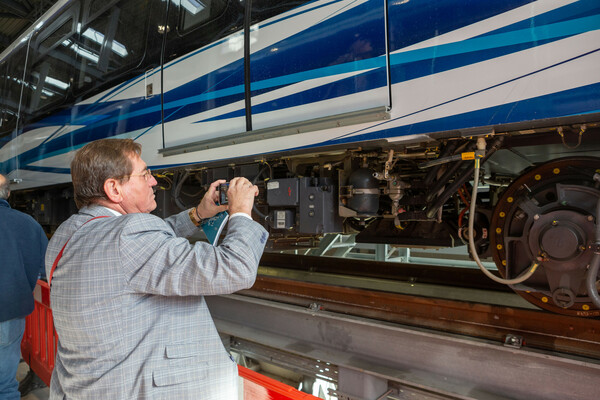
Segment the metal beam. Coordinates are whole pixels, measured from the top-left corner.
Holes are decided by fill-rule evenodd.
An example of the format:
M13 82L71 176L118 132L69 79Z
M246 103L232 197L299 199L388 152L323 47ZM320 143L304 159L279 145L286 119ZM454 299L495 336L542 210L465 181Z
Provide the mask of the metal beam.
M600 381L600 363L597 359L569 358L561 355L522 348L507 347L496 343L362 318L288 305L237 295L210 297L206 299L219 330L223 334L268 346L283 352L328 362L337 366L380 379L387 380L390 388L399 387L423 389L443 397L469 399L559 399L586 400L596 397ZM340 392L344 392L345 387L339 387Z

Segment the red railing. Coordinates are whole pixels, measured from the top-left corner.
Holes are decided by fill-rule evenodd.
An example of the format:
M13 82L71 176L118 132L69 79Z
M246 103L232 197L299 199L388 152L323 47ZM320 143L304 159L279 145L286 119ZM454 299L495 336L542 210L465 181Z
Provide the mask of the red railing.
M35 308L33 313L27 317L25 333L21 346L23 359L27 362L32 370L49 386L55 358L57 342L57 337L54 329L50 304L50 290L48 284L44 281L39 280L34 291ZM319 400L319 398L299 391L289 386L244 367L238 366L239 375L243 381L243 400Z
M26 319L26 326L24 336L21 345L22 357L29 365L32 370L49 386L55 358L57 341L57 337L54 328L50 303L50 290L47 282L38 280L34 293L35 309Z
M240 377L243 378L243 400L320 400L321 399L306 393L301 392L287 385L249 369L238 365L238 372Z

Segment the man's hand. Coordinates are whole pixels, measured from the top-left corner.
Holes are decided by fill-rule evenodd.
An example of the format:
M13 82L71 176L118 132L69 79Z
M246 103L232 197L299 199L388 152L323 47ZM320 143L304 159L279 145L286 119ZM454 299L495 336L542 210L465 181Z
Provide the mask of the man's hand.
M218 205L219 197L217 189L219 185L226 182L226 180L217 180L211 184L208 190L196 208L196 212L199 218L204 219L209 218L215 215L220 212L224 211L228 209L228 205Z
M259 191L257 186L252 184L248 179L241 177L236 177L230 181L227 194L229 206L229 213L232 215L238 212L242 212L251 215L254 202L254 198L258 195Z

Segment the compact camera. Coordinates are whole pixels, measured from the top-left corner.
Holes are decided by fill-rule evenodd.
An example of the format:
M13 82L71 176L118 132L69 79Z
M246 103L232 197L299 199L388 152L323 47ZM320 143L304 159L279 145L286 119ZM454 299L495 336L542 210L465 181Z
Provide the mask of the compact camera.
M228 200L227 193L229 187L229 183L223 183L218 186L219 199L219 205L224 205L228 204Z

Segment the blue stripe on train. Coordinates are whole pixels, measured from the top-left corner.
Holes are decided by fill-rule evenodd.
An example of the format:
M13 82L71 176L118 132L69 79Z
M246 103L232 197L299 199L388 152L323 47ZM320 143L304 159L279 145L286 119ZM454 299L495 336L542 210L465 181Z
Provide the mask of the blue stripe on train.
M562 92L498 106L424 122L388 129L384 128L389 122L380 123L381 130L367 133L354 132L359 134L352 136L348 135L340 139L327 141L311 145L280 150L294 150L305 149L329 145L342 144L409 135L446 131L481 126L487 126L532 120L532 116L536 119L542 119L600 112L600 99L596 94L600 92L600 83L569 90ZM19 157L21 169L49 172L68 173L68 169L28 166L25 157ZM13 165L17 160L13 159L1 164L3 168L7 165Z
M436 72L495 57L539 44L541 40L552 40L598 28L600 24L600 16L592 15L573 21L560 22L544 26L536 26L531 29L522 23L512 25L511 32L506 28L462 42L396 54L391 56L393 81L410 79L432 73L431 68L426 68L435 58ZM80 105L27 127L27 131L44 126L69 124L86 126L62 137L50 141L39 149L31 150L20 156L23 162L32 162L58 152L66 152L71 146L114 134L118 125L119 132L146 129L156 124L160 107L155 101L141 101L137 99L120 102L103 102L90 105ZM215 73L207 75L165 94L167 115L174 119L193 114L212 107L240 100L242 91L239 72L241 60ZM316 69L269 78L266 73L263 80L252 83L253 89L261 93L306 79L310 79L379 66L382 61L381 56L369 59L354 61ZM289 96L255 107L254 112L265 112L323 99L323 94L334 87L335 97L348 92L356 79L352 78ZM491 7L487 3L483 14L477 11L479 2L466 2L460 7L468 7L471 12L456 18L443 19L443 26L435 26L435 33L439 34L476 21L528 2L514 1ZM300 51L300 44L305 36L324 29L325 22L290 39L290 46ZM445 12L455 16L461 13L461 9L449 10L450 1L438 1L434 13ZM556 20L561 15L555 11L526 21L548 22ZM358 15L362 12L370 12L374 22L377 14L374 10L358 6L348 11ZM209 89L218 89L197 95L199 86L206 86L215 79L219 83ZM284 56L283 63L273 63L273 68L288 65L296 65L287 72L299 67ZM403 30L412 20L403 8ZM258 52L253 68L259 69L262 55ZM583 9L568 8L570 13L579 15L584 14ZM296 54L304 57L306 52L310 53L310 45ZM323 64L319 57L311 57L309 61ZM591 2L581 2L589 11ZM121 90L129 83L122 83L116 91ZM344 54L338 50L334 55ZM423 9L418 12L432 12ZM415 40L414 34L409 40Z
M482 126L489 126L542 119L562 117L600 112L600 99L597 95L600 91L600 83L569 90L474 111L418 123L396 127L391 129L384 129L390 121L383 122L379 125L382 129L375 132L360 134L360 131L350 133L339 139L327 141L312 145L306 148L387 138L400 136L465 129ZM304 148L300 147L292 150Z
M386 86L386 72L384 68L378 68L353 77L349 77L338 81L323 85L286 96L280 97L264 103L252 106L252 115L303 105L320 100L322 100L334 98ZM198 121L196 122L203 122L219 120L243 116L245 112L243 109ZM258 90L255 94L261 94Z
M560 37L598 28L600 16L592 16L572 21L515 32L505 32L498 35L488 35L462 42L391 55L393 83L433 73L428 63L435 58L435 73L517 51L532 45L534 39L539 46L540 40ZM241 68L241 60L213 73L206 75L181 87L165 93L165 108L171 120L187 116L241 99L243 91ZM90 111L101 111L111 107L105 103L75 107L75 113L69 112L27 127L26 131L42 126L63 124L86 125L104 119L104 125L139 115L152 113L157 110L142 101L137 108L135 104L130 107L131 114L122 114L117 119L111 114L87 116ZM304 80L373 67L372 62L379 66L383 63L381 58L340 64L330 67L253 82L253 89L263 92ZM301 93L294 96L303 99L294 101L290 97L269 103L298 105L302 102L312 102L324 99L320 95L326 92L322 89L310 91L320 96L313 97L309 94ZM265 112L281 109L281 107L268 108L263 105L254 112ZM314 27L295 37L294 41L301 40L304 35L313 32ZM253 65L253 70L261 72L261 61ZM345 90L337 90L337 93L350 94L350 86ZM73 115L83 115L82 119L71 120ZM141 123L136 128L143 128L153 125ZM501 47L498 52L489 51L495 46ZM190 95L198 93L202 88L204 92L199 95ZM283 65L300 65L288 62ZM209 87L209 81L217 83ZM345 83L352 85L352 81L346 80ZM301 46L293 46L297 51ZM275 62L272 66L282 66ZM506 47L512 43L515 47ZM240 115L241 110L233 115ZM470 52L468 57L463 56Z
M341 14L333 18L323 17L323 22L285 40L277 43L272 47L278 47L282 62L277 62L269 48L252 54L253 62L253 81L260 81L273 76L291 75L299 71L306 71L330 64L323 56L339 60L346 56L340 50L345 49L344 43L351 47L353 35L339 34L333 40L326 40L332 45L320 47L319 57L312 57L313 46L307 45L315 36L326 35L331 39L332 26L348 24L348 20L355 20L363 24L362 30L371 33L367 39L370 44L377 42L377 49L361 56L359 60L383 53L383 41L375 39L382 37L379 5L371 2L354 7L346 7ZM404 39L413 38L415 42L427 39L479 21L528 3L522 0L495 2L483 2L478 0L461 2L458 6L454 1L447 0L424 6L420 4L414 7L409 3L403 4L399 13L391 13L402 20L401 28L410 33L399 35ZM554 22L565 15L585 15L586 11L594 8L592 0L565 6L555 11L532 18L512 26L511 30L529 28L537 25ZM176 98L190 97L192 93L198 93L198 87L203 88L210 87L200 82L209 78L214 82L216 75L209 74L200 78L199 82L190 82L186 88L180 88L180 93L173 93ZM428 29L415 15L426 15L430 18L432 14L448 16L438 20L434 30ZM184 60L198 55L216 45L222 45L226 40L222 40L195 52L166 66L165 70ZM235 80L224 86L220 77L215 80L220 84L211 89L222 89L242 84L241 75L237 75ZM285 17L278 18L262 27L278 23L297 16L301 17L302 12L294 12ZM315 1L313 6L303 12L328 5L333 2L319 4ZM106 97L107 99L121 92L124 88L119 88ZM411 29L411 23L419 23L418 29ZM508 29L502 28L494 33L502 33ZM414 43L405 41L401 47ZM136 78L127 83L135 83L140 79ZM276 87L281 85L274 84L269 87ZM266 64L261 61L268 58ZM233 69L231 65L224 69ZM416 39L415 33L421 35ZM274 75L270 70L277 71ZM365 25L366 20L370 25Z
M563 21L574 20L592 15L596 15L600 13L600 3L596 0L581 0L547 12L522 21L512 24L503 27L480 36L493 35L513 31L529 29L536 26L548 25Z
M511 0L493 1L471 0L456 1L450 0L390 2L389 10L390 30L390 51L392 52L443 34L459 29L530 3L533 0Z

